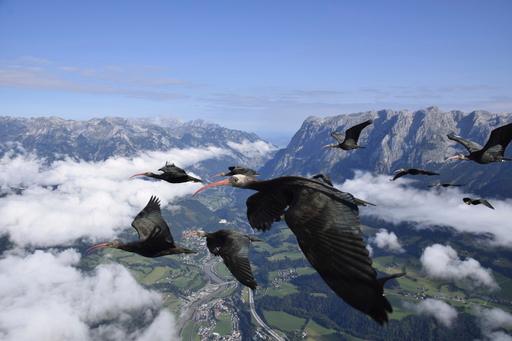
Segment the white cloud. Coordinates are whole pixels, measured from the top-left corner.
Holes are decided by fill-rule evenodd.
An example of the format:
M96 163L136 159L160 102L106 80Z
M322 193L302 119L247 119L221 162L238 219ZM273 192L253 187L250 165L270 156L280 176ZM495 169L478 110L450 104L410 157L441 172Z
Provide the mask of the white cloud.
M146 289L139 285L123 266L116 264L99 265L92 274L83 273L77 267L81 257L75 250L69 249L61 252L49 252L37 251L27 254L23 252L12 252L0 260L0 339L7 341L39 340L43 341L66 340L131 340L135 341L158 340L176 340L174 317L167 311L162 309L162 297L157 293Z
M370 241L374 244L380 248L388 250L392 252L402 253L405 251L402 246L394 232L389 232L385 229L380 229L376 234Z
M427 298L419 303L415 304L404 302L404 306L418 314L432 316L440 323L447 327L451 327L456 319L458 315L457 310L448 304L443 301L435 299Z
M231 148L243 154L247 157L251 158L252 157L259 157L264 156L269 153L277 149L273 145L261 140L258 140L254 142L251 142L247 140L244 140L240 143L229 141L228 140L227 145Z
M486 340L499 341L512 341L512 336L506 333L502 330L499 330L504 328L508 329L512 328L512 314L509 313L501 309L497 308L488 309L480 307L474 308L474 312L481 327L482 333Z
M220 156L227 153L219 148L211 147L200 149L174 149L167 152L147 152L131 159L119 157L112 158L99 162L90 162L66 160L57 161L47 167L38 159L28 156L6 156L0 160L0 191L9 192L11 188L25 188L21 195L10 194L0 199L0 234L8 235L10 240L20 246L45 246L70 245L78 239L87 238L93 241L112 238L122 230L130 227L133 218L145 205L152 194L161 198L163 207L176 198L190 194L200 186L196 183L172 184L156 181L146 181L142 179L128 179L131 175L145 171L156 171L168 160L184 167L203 160Z
M367 243L366 248L368 251L369 252L369 256L372 257L373 255L373 248L369 243L368 245Z
M470 280L472 285L479 286L484 286L490 289L497 289L498 285L493 277L490 269L483 268L477 260L470 258L463 260L459 258L457 253L451 246L438 244L434 244L425 249L420 259L423 268L430 277L441 279L458 280Z
M481 206L467 206L462 201L463 196L476 196L462 192L458 189L448 189L440 191L432 190L420 190L406 185L414 180L400 179L396 181L390 181L388 176L380 175L376 176L358 171L354 179L348 180L341 185L341 189L378 205L369 209L362 210L362 214L371 215L395 224L406 222L414 223L417 228L428 228L438 226L449 226L460 232L493 235L492 243L503 246L512 247L512 231L509 226L512 220L512 200L501 200L489 199L496 209L492 210Z

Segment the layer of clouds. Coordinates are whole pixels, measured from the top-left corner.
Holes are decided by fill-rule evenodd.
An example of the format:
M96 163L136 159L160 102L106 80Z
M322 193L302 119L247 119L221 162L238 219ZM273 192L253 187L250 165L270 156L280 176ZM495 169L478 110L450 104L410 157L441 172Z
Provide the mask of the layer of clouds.
M413 304L408 302L404 302L405 308L411 310L417 314L425 315L434 317L437 321L447 327L451 327L455 321L458 315L457 310L445 302L440 300L428 298L424 300L417 304Z
M100 95L114 95L158 101L165 101L186 98L184 94L176 91L176 86L188 85L184 81L163 75L168 70L145 66L116 66L86 67L59 65L51 61L32 57L26 57L8 61L0 61L0 87L24 89L30 89Z
M107 264L98 266L92 274L83 273L77 268L81 256L74 250L68 249L61 252L48 252L38 251L28 254L22 251L12 252L0 260L0 339L7 341L39 340L43 341L64 340L106 340L161 341L176 340L174 319L170 312L162 308L162 297L157 293L146 289L139 285L125 268L117 264Z
M480 325L482 333L485 339L485 340L500 341L512 341L512 336L501 329L512 329L512 314L509 313L501 309L497 308L488 309L477 306L474 310L474 313Z
M385 229L380 229L373 238L370 239L370 242L382 249L388 250L392 252L401 253L405 252L405 251L400 243L396 234Z
M390 181L388 176L381 175L375 176L369 173L357 171L354 179L348 180L341 185L342 190L349 192L358 197L378 205L369 209L362 210L362 214L371 215L395 224L406 222L414 223L418 228L428 228L438 226L449 226L461 232L466 232L478 234L492 235L492 243L503 246L512 247L512 232L510 228L510 221L512 221L512 200L490 200L496 209L492 211L485 207L465 205L462 201L462 197L474 195L462 192L458 189L448 189L439 191L433 190L421 190L406 185L414 180L400 179L396 181Z
M252 157L259 157L264 156L276 149L273 145L261 140L258 140L254 142L251 142L247 140L244 140L240 143L231 141L227 142L228 146L233 149L243 154L247 157L251 158Z
M490 269L483 268L477 260L472 258L468 258L464 260L460 259L457 253L451 246L438 244L433 244L425 249L420 259L423 268L430 277L439 279L452 280L468 280L472 285L486 287L492 290L497 289L498 285L495 280Z
M141 178L128 179L133 174L151 170L156 172L168 159L179 166L186 167L199 161L224 155L226 152L219 148L211 147L202 149L174 149L167 152L147 152L131 159L118 157L99 162L83 162L68 160L54 162L46 167L42 161L30 156L6 156L0 160L0 190L8 195L0 199L0 235L8 235L9 239L19 246L54 246L71 245L77 240L84 238L94 241L111 239L122 230L130 227L133 217L145 206L151 195L157 195L165 206L174 199L193 193L200 185L196 183L170 184L157 181L148 181ZM13 188L23 188L22 194L14 194Z

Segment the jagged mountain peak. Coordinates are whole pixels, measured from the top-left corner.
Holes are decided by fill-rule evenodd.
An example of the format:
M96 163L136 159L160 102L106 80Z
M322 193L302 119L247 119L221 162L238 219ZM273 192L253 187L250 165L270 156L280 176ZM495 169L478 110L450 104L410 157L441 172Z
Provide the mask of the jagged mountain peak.
M481 144L486 142L492 129L505 124L512 122L512 113L504 113L498 114L485 111L474 111L467 113L455 110L445 112L436 107L429 107L421 110L413 111L401 110L397 111L389 110L371 111L327 117L308 117L291 140L287 147L278 151L273 159L268 162L262 169L263 174L270 177L288 174L307 175L323 172L329 174L336 181L340 182L352 177L356 169L387 174L400 167L425 167L435 169L446 169L446 180L458 178L471 183L471 174L481 166L469 162L455 163L444 163L446 157L462 152L463 147L447 139L446 135L452 131ZM371 118L374 123L363 130L359 142L364 148L353 151L345 151L337 149L322 149L323 146L334 142L330 135L334 131L343 132L350 127ZM494 176L501 177L512 172L512 164L484 165L489 173L488 177ZM491 183L485 180L473 184L474 188L483 188ZM512 150L507 153L512 155Z

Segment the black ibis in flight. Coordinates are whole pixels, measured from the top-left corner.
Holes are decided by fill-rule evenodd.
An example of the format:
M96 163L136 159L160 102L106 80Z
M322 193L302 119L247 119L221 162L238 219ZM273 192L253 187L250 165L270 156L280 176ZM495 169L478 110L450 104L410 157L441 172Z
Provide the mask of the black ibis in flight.
M256 171L252 169L239 166L232 166L228 167L229 172L222 172L214 176L232 176L237 174L241 174L249 176L255 176L259 174Z
M399 169L394 172L395 174L393 178L391 180L393 181L403 176L408 175L426 175L428 176L441 175L438 173L422 169L410 168L402 168L400 169Z
M479 205L481 204L491 209L495 209L494 208L486 199L473 199L468 197L464 197L466 198L463 198L463 202L468 205Z
M327 185L331 186L332 187L334 186L331 180L327 175L321 173L313 176L310 178L321 182L322 182ZM377 206L374 204L358 198L354 197L354 200L357 206L366 206L370 205L373 206Z
M471 160L481 164L496 162L512 161L512 158L508 158L504 156L505 150L512 139L512 123L500 127L493 130L492 131L488 140L484 147L479 144L456 135L453 132L447 135L448 139L455 141L463 145L469 153L468 155L458 154L447 159L447 160Z
M132 227L138 232L139 240L131 242L125 243L119 240L101 243L91 246L87 251L88 254L98 249L109 248L114 248L138 254L142 256L151 258L175 254L187 254L196 252L176 245L171 234L169 227L161 215L160 204L160 200L153 195L146 206L135 218L132 223Z
M197 182L204 182L200 179L196 178L189 175L182 169L173 164L166 162L165 166L164 166L158 170L163 173L157 174L150 172L139 173L132 176L132 177L139 176L144 176L153 178L163 180L170 183L174 183Z
M257 242L262 241L261 239L232 230L223 229L215 232L193 231L191 235L199 237L206 237L206 244L209 251L214 255L222 258L226 266L233 276L242 284L254 290L256 289L257 283L253 276L249 259L249 247L252 242Z
M359 218L359 211L352 195L338 190L317 180L293 176L286 176L259 182L256 178L242 175L235 175L229 178L203 186L195 194L212 187L227 185L258 191L247 199L247 217L252 228L259 230L269 230L272 224L284 214L285 221L296 237L300 248L308 260L331 289L348 304L370 316L381 325L388 321L388 313L393 312L389 302L383 294L383 285L387 280L403 275L402 273L389 276L378 279L362 235Z
M346 130L345 134L338 132L332 132L331 135L338 143L336 144L330 144L323 147L325 148L339 148L345 150L350 150L360 148L365 148L358 145L358 140L362 130L367 126L373 123L372 119L364 122L354 126Z

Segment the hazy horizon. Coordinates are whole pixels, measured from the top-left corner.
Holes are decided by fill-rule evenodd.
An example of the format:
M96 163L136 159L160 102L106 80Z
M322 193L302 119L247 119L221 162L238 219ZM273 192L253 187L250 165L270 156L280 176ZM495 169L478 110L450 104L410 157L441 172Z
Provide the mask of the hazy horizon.
M282 139L293 134L307 116L324 116L388 108L416 110L434 105L444 110L487 110L492 112L512 110L512 66L508 57L512 51L510 21L512 5L509 1L484 2L476 1L431 2L419 4L401 1L360 3L355 1L310 3L296 1L245 3L225 2L212 4L195 2L179 3L159 1L150 4L94 1L76 4L59 1L44 4L36 1L1 1L0 7L0 96L3 106L1 114L19 116L60 116L73 119L84 119L97 116L201 118L227 127L256 132L263 137Z

